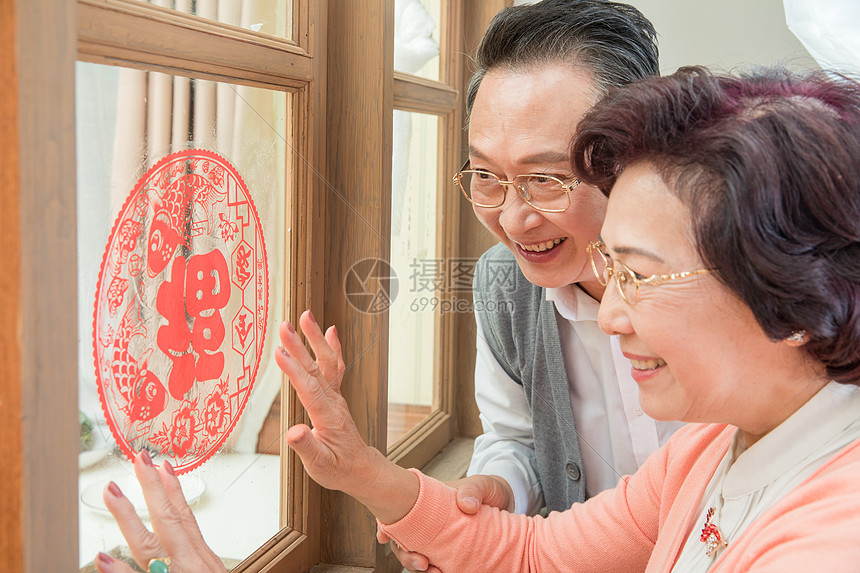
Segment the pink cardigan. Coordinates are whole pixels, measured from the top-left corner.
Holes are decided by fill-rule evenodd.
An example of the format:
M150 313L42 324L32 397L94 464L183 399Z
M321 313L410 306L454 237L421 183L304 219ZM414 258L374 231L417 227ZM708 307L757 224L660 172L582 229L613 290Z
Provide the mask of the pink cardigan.
M379 526L403 547L426 555L443 573L508 572L528 571L553 572L670 572L691 530L701 530L702 524L693 524L702 494L730 444L736 428L724 425L689 424L680 430L633 475L622 478L618 486L564 512L555 512L544 518L530 518L485 507L475 516L464 515L457 509L454 490L419 473L420 494L412 511L397 523ZM710 572L860 572L860 439L851 443L756 520L722 552Z

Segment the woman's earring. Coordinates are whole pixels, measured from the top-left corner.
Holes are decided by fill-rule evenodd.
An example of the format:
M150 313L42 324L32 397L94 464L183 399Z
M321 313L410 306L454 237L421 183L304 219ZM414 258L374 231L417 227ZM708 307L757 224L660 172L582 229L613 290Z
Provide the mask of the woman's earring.
M791 335L784 339L787 342L792 343L795 345L799 345L804 343L806 338L806 330L800 330L798 331L794 331Z

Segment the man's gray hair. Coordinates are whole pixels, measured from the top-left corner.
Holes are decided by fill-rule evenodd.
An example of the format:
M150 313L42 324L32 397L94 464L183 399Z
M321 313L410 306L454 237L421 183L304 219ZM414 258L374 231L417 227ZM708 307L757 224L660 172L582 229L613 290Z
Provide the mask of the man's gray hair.
M488 71L499 68L517 71L537 65L559 62L580 68L592 74L596 88L603 93L611 87L627 84L644 77L659 75L656 33L652 23L634 7L626 4L600 0L544 0L535 4L509 7L499 12L490 23L478 48L475 61L477 68L468 85L466 96L467 113L470 114L481 81Z

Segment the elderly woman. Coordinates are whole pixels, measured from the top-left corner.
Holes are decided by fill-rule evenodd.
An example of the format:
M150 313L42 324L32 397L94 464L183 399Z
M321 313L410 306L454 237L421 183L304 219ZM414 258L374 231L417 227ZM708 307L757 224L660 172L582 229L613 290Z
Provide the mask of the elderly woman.
M287 438L317 482L352 494L378 516L382 529L405 548L423 553L442 571L850 571L860 562L860 238L860 85L818 74L799 77L771 71L744 78L716 77L700 69L685 69L670 77L647 80L611 94L586 117L574 146L575 170L591 183L611 192L601 238L590 246L595 275L608 286L598 315L602 329L618 335L639 387L642 406L654 418L692 421L618 486L568 510L533 519L487 507L470 516L457 509L455 491L417 472L399 468L361 442L338 390L344 366L335 330L322 331L306 313L300 323L317 357L311 357L289 323L280 329L283 346L277 357L316 426L293 426ZM148 496L166 509L152 516L163 551L173 556L174 572L205 570L212 562L196 529L175 518L189 514L167 465L158 472L144 454L134 464ZM126 500L107 490L106 501L123 526L133 551L142 562L158 555ZM115 563L101 571L125 570Z

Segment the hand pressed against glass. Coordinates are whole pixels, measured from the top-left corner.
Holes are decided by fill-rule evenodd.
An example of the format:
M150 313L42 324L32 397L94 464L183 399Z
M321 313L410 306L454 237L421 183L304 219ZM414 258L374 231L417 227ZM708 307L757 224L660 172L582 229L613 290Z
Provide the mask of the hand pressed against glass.
M656 285L641 284L636 305L624 302L617 288L606 289L598 317L602 330L619 336L623 353L631 362L633 377L639 385L641 406L655 419L695 422L722 422L737 425L745 434L748 446L783 421L826 383L795 348L769 338L761 329L749 308L717 280L713 272L692 274ZM691 269L704 269L693 242L689 210L648 163L638 163L626 168L613 188L601 234L608 256L622 263L640 277L680 274ZM749 378L750 371L758 373L754 381Z
M476 97L469 124L469 168L474 171L491 173L500 179L510 181L521 175L542 175L554 178L568 186L568 192L556 195L557 202L533 193L508 188L501 205L490 207L473 206L476 215L489 230L513 252L526 278L537 285L552 288L579 282L592 296L599 299L603 289L593 277L585 250L587 243L597 237L606 207L606 197L596 187L579 184L570 166L569 146L580 118L598 98L590 73L568 66L548 64L526 70L494 70L486 73ZM493 204L499 201L477 200L481 204ZM541 184L549 184L553 180L545 179Z

